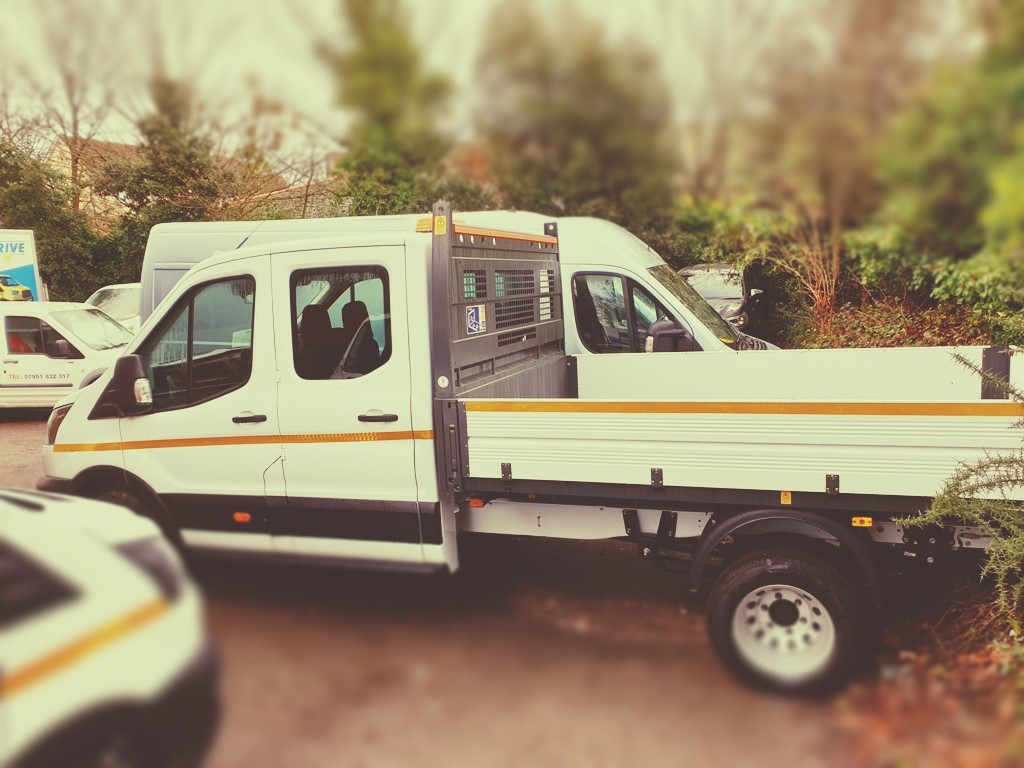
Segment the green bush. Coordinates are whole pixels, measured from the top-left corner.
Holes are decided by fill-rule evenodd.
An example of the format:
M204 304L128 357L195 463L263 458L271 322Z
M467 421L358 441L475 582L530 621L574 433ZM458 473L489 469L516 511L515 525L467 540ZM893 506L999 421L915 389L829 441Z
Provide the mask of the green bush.
M1010 453L991 454L974 463L959 467L944 485L927 512L919 516L897 521L904 526L957 523L977 527L983 535L991 537L991 545L986 549L982 577L991 576L998 586L998 606L1005 617L1019 630L1024 587L1024 512L1021 502L1011 498L1024 487L1024 449ZM1024 393L1005 382L986 373L962 357L956 356L958 362L999 387L1016 403L1024 405ZM1014 426L1024 427L1024 418Z

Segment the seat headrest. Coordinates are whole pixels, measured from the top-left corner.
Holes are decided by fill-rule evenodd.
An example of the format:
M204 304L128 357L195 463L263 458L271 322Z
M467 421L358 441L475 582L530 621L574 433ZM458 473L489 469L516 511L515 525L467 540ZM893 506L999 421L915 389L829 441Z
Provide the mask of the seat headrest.
M343 324L346 330L357 330L364 322L368 320L368 311L364 302L356 300L345 305L342 309L342 318Z
M331 325L328 310L325 306L319 305L309 305L303 309L301 330L303 334L322 334L331 331Z

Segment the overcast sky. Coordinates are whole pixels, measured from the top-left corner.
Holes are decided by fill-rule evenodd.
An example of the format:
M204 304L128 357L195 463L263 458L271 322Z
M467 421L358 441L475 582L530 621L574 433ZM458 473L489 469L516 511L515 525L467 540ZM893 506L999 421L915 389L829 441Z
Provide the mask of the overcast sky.
M52 82L52 64L43 44L40 6L69 6L58 17L87 13L90 21L68 27L84 27L98 21L98 31L75 40L116 51L118 76L147 73L154 45L145 35L156 19L161 49L172 75L191 80L205 98L229 111L244 109L253 88L321 124L329 135L343 136L345 119L335 105L335 83L313 51L313 35L334 36L343 34L336 0L0 0L0 55L6 76L16 73L15 61ZM812 5L829 0L762 0L771 10L759 19L756 36L741 28L750 18L729 16L734 3L720 0L589 0L576 6L601 21L611 38L639 40L657 53L670 88L678 120L693 118L703 80L700 56L693 49L703 43L737 48L726 57L742 57L750 47L769 43L780 25L796 23ZM446 73L457 85L449 120L463 137L471 133L470 108L479 106L482 96L473 90L473 76L489 17L498 0L449 0L439 3L406 0L413 29L431 68ZM934 0L937 13L948 18L947 29L962 30L958 0ZM107 139L131 141L134 137L129 121L113 119L104 134Z

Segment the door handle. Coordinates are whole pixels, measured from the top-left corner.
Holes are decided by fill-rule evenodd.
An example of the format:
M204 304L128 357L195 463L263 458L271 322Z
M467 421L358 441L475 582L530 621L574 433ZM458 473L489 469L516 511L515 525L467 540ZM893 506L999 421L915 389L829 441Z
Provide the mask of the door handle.
M255 414L253 415L243 415L232 417L232 421L237 424L250 423L261 423L267 421L267 415Z
M7 359L2 361L5 364L16 364L20 361L16 360L13 360Z
M398 414L387 414L376 411L372 411L358 416L358 420L361 422L380 422L389 423L398 421Z

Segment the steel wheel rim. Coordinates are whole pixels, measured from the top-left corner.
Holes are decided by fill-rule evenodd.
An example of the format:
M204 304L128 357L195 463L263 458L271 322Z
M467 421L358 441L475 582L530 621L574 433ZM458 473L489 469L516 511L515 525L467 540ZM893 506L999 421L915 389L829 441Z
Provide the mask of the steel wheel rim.
M807 591L790 585L775 584L756 588L747 593L735 607L732 625L733 638L741 658L756 671L782 683L795 684L816 676L826 668L832 657L836 646L837 635L835 623L830 613L820 600Z

